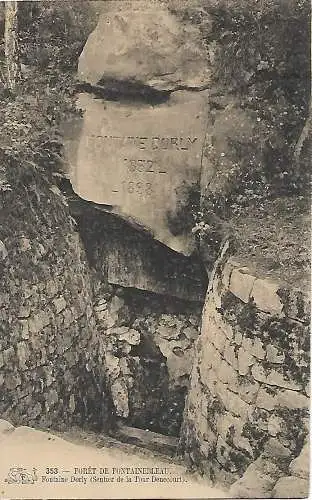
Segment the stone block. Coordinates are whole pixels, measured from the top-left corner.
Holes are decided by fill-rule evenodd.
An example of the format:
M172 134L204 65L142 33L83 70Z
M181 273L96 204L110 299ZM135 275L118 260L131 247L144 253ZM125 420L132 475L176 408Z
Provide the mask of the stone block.
M296 476L289 476L287 477L283 477L278 480L274 487L272 494L272 498L287 498L291 499L298 498L308 498L309 494L309 481L306 479L300 478Z
M310 399L303 394L299 392L293 390L289 390L279 390L277 397L277 403L281 406L286 407L290 409L308 409L310 406Z
M215 335L213 339L213 342L216 348L219 352L223 354L225 345L227 338L221 328L218 327L218 325L215 325Z
M105 78L109 81L123 81L133 85L144 85L160 91L171 91L181 87L200 89L207 86L210 81L210 70L207 61L207 55L198 24L188 22L182 22L159 2L140 2L136 1L124 3L120 9L119 2L110 2L108 10L100 15L97 26L90 35L80 56L78 67L78 76L81 81L94 85L105 84Z
M270 460L259 457L256 461L249 465L242 477L231 486L228 493L229 498L271 498L272 490L277 480L280 476L281 472L275 464Z
M63 322L64 328L69 328L72 323L73 323L74 319L74 318L70 309L66 308L62 313L63 317Z
M9 422L5 420L1 419L0 420L0 441L5 438L6 438L8 434L12 433L15 429L15 427Z
M219 380L224 383L228 385L228 386L231 390L236 391L238 390L238 376L237 371L234 370L230 364L229 364L224 360L222 360L217 371L217 375Z
M270 411L274 409L277 405L277 398L275 394L273 394L268 390L264 387L261 387L259 390L256 401L256 407L264 409Z
M267 361L273 363L277 364L281 364L283 363L285 359L285 355L281 350L276 348L274 345L268 344L266 347L266 357Z
M309 443L306 443L303 448L298 457L293 460L290 465L289 468L291 475L294 476L300 477L304 479L309 479L309 466L310 458Z
M252 288L256 278L253 276L247 273L247 269L243 268L238 269L234 268L231 274L229 290L237 297L244 302L248 303Z
M279 459L289 459L291 455L291 453L290 449L283 446L277 438L271 436L265 444L264 449L262 456L269 459L275 460L275 461Z
M249 372L250 368L254 363L255 362L255 358L247 351L242 347L240 347L238 351L238 371L240 375L245 375Z
M237 331L234 334L234 340L233 340L236 345L241 345L243 338L243 336L241 332Z
M128 394L128 390L123 379L116 379L111 386L111 393L117 416L125 418L129 417L129 407Z
M270 435L274 437L280 433L283 427L284 423L283 419L275 415L271 415L268 420L267 429Z
M235 370L238 369L238 362L234 347L235 346L228 341L227 340L224 350L224 358Z
M52 280L48 280L46 284L46 294L49 299L50 299L57 295L58 291L58 286L56 281Z
M251 404L255 403L256 398L260 387L258 382L254 381L250 381L244 377L242 377L239 382L238 391L238 393L242 400L244 400L246 403Z
M29 358L30 352L29 353L29 348L26 342L19 342L16 347L17 351L17 354L19 365L22 370L26 370L27 368L26 362Z
M254 338L253 341L251 350L251 354L257 358L258 359L262 360L265 358L266 352L264 348L264 346L262 342L259 338Z
M192 341L196 340L199 334L198 328L196 328L192 326L184 328L183 333L188 339Z
M267 378L266 372L263 366L259 363L255 363L252 367L251 371L252 375L256 381L261 382L266 382Z
M281 314L283 307L281 300L278 294L279 286L275 283L273 283L268 280L256 279L253 285L251 293L256 305L260 310L273 314Z
M285 377L284 374L279 371L272 369L268 371L266 381L267 384L276 386L288 389L294 390L294 391L302 389L301 385L297 382L295 380L291 380Z
M66 307L66 302L63 296L62 295L59 297L54 299L53 302L55 309L55 310L57 314L61 313Z
M118 339L121 340L125 341L130 344L133 345L137 345L140 343L141 339L141 333L136 330L132 329L128 329L128 330L120 334L119 333Z
M226 385L219 381L216 382L215 389L216 393L220 398L224 405L226 410L230 411L233 415L241 418L246 420L251 412L251 407L244 401L235 393L230 390Z
M229 412L220 416L217 420L217 431L224 441L228 443L232 443L235 447L247 453L251 456L253 456L253 451L249 442L248 439L242 436L242 431L244 423L240 418L232 416Z
M190 256L196 247L190 224L181 223L189 209L190 198L200 179L202 149L204 144L207 109L207 95L203 92L178 91L171 94L167 101L156 106L134 102L133 104L97 99L88 94L80 94L76 107L85 111L80 124L80 132L70 138L73 128L72 124L66 124L67 159L73 167L70 173L70 179L75 192L80 198L99 204L112 206L110 212L118 215L151 235L176 252ZM109 282L117 284L122 277L115 264L117 258L113 255L113 261L109 265Z
M282 289L282 301L284 305L284 309L285 315L292 319L294 319L303 322L309 322L311 314L311 303L309 295L301 290L295 289Z

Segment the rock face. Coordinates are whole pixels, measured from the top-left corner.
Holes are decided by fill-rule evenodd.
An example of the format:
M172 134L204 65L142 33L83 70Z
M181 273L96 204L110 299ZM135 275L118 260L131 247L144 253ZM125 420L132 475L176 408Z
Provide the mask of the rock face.
M179 22L169 11L155 2L128 2L124 9L120 10L119 6L120 2L109 2L109 7L100 16L97 27L90 36L79 59L78 74L80 80L94 86L110 80L119 80L142 84L158 90L172 91L182 88L200 89L208 87L210 73L207 64L207 55L198 26Z
M207 112L205 104L206 100L205 92L197 93L180 91L174 93L166 103L156 105L106 101L87 94L80 94L77 104L84 112L78 135L68 142L67 157L71 166L70 178L74 191L83 199L100 204L111 205L115 213L133 219L151 233L155 238L174 250L187 255L191 254L194 248L194 242L191 232L191 210L199 184L201 164L201 154L205 136L205 125Z

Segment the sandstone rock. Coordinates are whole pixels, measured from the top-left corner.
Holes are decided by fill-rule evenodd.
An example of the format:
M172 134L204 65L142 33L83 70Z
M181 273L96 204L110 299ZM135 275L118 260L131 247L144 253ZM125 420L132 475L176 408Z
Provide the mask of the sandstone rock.
M300 478L296 476L290 476L288 477L283 477L279 479L274 487L272 494L272 498L288 498L292 499L297 498L307 498L309 494L309 481L306 479Z
M225 346L224 353L224 357L225 359L235 370L238 369L238 362L235 351L234 346L228 342L227 342Z
M267 430L271 436L275 436L281 432L284 421L279 417L275 415L271 415L268 420Z
M275 314L281 314L283 307L283 305L277 293L279 289L278 285L267 280L260 279L256 279L252 289L251 294L258 308L263 311Z
M264 447L264 451L262 455L263 457L268 458L274 461L281 459L289 458L291 455L291 451L280 443L280 441L276 438L270 438L266 443Z
M154 2L146 2L144 7L140 10L134 9L132 5L123 11L114 9L101 15L96 28L90 35L79 59L78 72L79 79L92 85L99 85L106 81L126 81L130 83L143 84L158 90L174 90L182 87L197 88L205 88L210 80L210 72L208 68L206 52L198 26L187 23L181 23L166 9L162 8Z
M255 381L254 382L250 382L244 378L242 378L239 383L238 392L239 395L245 402L250 403L254 403L258 393L259 389L259 383Z
M285 355L284 353L279 351L276 347L270 344L268 344L266 348L267 358L268 361L274 363L278 364L282 364L283 363L285 359Z
M271 498L272 491L277 479L281 476L281 472L277 466L270 460L260 457L248 467L242 477L232 485L229 491L229 498Z
M17 345L17 355L19 363L21 369L27 369L26 362L30 355L29 348L26 343L27 342L19 342Z
M220 381L228 385L229 388L234 391L238 389L238 376L237 372L233 369L231 365L226 362L227 361L222 360L219 367L218 366L217 374Z
M290 473L291 471L292 476L296 476L300 477L304 479L309 479L309 461L310 457L309 444L308 442L303 448L299 456L292 461L289 467Z
M132 329L128 329L127 331L119 335L119 340L123 340L132 345L137 345L140 343L141 337L140 333L136 330Z
M66 307L66 302L63 296L61 294L61 296L53 300L53 303L55 307L56 313L58 314L63 311Z
M270 370L267 375L266 383L272 385L278 386L284 388L294 390L292 391L300 390L301 388L300 384L293 380L286 378L280 371L274 370Z
M255 277L247 273L245 269L241 268L242 269L233 269L230 280L230 284L229 289L233 294L244 302L248 303L250 295L255 279Z
M80 131L74 132L72 123L64 125L66 157L71 167L69 175L74 190L82 199L102 205L111 206L110 211L118 215L144 231L174 250L189 256L195 248L195 240L191 232L190 207L191 200L199 189L202 149L205 140L207 108L207 96L205 92L198 93L182 91L172 93L167 102L153 106L145 104L105 101L86 94L81 94L76 105L85 111L80 121Z
M249 371L250 368L253 364L255 360L251 354L242 347L240 347L238 353L238 371L240 375L246 375Z
M14 431L15 427L9 422L5 420L1 419L0 420L0 441L6 437L6 436Z
M116 415L124 418L128 418L129 414L128 389L122 379L117 379L111 386L111 392L113 401L116 411Z
M196 340L197 336L198 338L199 333L198 329L194 327L187 327L183 330L183 334L186 335L187 338L192 341Z

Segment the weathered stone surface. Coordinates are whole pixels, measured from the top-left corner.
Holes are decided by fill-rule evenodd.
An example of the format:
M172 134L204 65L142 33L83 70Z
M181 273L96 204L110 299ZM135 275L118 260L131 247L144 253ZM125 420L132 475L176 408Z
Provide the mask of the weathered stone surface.
M282 312L283 305L277 293L280 287L277 284L273 283L266 279L256 279L252 288L251 295L254 299L257 306L260 310L274 314Z
M289 499L298 498L307 498L309 494L309 481L306 479L300 478L296 476L289 476L280 478L274 487L272 494L272 498L291 498Z
M274 346L270 344L268 344L266 348L267 358L268 361L274 363L278 364L282 364L284 362L285 358L285 354L279 350Z
M68 161L71 166L69 176L74 190L82 199L105 205L111 205L113 212L128 219L151 233L155 238L174 250L189 256L194 248L194 238L191 232L191 224L186 222L189 214L191 200L199 186L202 151L205 137L205 127L207 111L206 105L207 99L205 92L200 93L177 91L171 95L167 102L156 106L98 100L87 94L80 94L77 106L86 112L80 122L80 132L73 132L72 124L64 125Z
M262 456L265 458L268 458L273 460L284 459L290 458L291 454L291 451L280 443L280 441L274 437L272 437L266 442Z
M142 9L134 9L136 2L130 2L123 11L118 7L119 2L110 2L109 7L100 17L96 28L90 35L79 59L78 74L81 81L100 86L106 80L118 80L147 85L158 90L174 90L181 87L202 88L209 84L210 76L206 52L198 26L190 23L181 23L166 9L155 2L144 2Z
M245 269L241 268L242 269L234 269L231 274L229 290L237 297L241 299L243 302L248 303L250 295L255 279L255 277L247 273Z
M137 231L122 221L114 221L114 227L108 230L104 241L107 265L105 261L102 266L107 268L107 278L110 283L129 288L134 288L193 301L203 302L206 288L206 277L202 275L199 262L193 258L184 256L170 250L148 236Z
M127 418L129 414L128 395L128 391L123 380L117 379L111 386L111 392L113 400L117 415L124 418Z
M245 402L250 403L254 403L259 390L259 384L255 381L251 382L247 380L243 377L239 384L238 393L239 395Z
M0 420L0 441L6 437L8 433L9 433L13 432L15 428L14 427L11 423L5 420L1 419Z
M255 360L254 359L252 355L242 347L240 347L238 353L238 370L240 375L246 375L253 364Z
M310 457L309 444L308 442L303 448L299 456L292 461L289 467L289 469L292 475L300 477L304 479L308 479L309 477L309 461Z
M254 329L248 317L245 307L237 301L233 301L233 293L227 295L230 286L223 288L229 280L229 275L223 280L222 272L215 275L207 295L203 311L200 340L197 345L195 362L191 377L190 397L191 405L186 407L184 424L188 427L182 426L182 436L186 441L186 451L192 450L196 439L201 445L203 423L198 413L211 424L213 438L207 439L209 446L208 467L206 454L194 456L193 465L200 463L201 469L218 477L218 472L226 470L233 481L235 477L235 468L239 463L239 473L245 472L229 491L230 498L270 498L274 486L279 478L283 476L289 463L296 453L297 440L294 422L300 414L300 435L307 433L309 399L305 394L300 375L296 376L294 368L288 358L295 359L306 348L294 344L294 337L299 344L305 333L303 325L295 327L279 314L273 302L272 316L263 313L261 307L256 303ZM278 348L278 335L283 333L287 339L290 330L289 346L284 344L282 353ZM219 330L223 332L229 327L234 330L234 337L218 339ZM231 448L245 452L242 459L231 452ZM259 458L248 467L249 462L259 455L259 444L263 451ZM219 295L221 299L221 310L216 310ZM239 375L236 381L235 368L238 368ZM213 466L211 457L216 457L217 461ZM274 285L274 293L280 288ZM217 447L214 441L218 438Z
M248 467L242 477L232 485L229 491L229 496L232 498L271 498L272 490L276 481L281 474L281 472L277 466L271 460L260 457Z

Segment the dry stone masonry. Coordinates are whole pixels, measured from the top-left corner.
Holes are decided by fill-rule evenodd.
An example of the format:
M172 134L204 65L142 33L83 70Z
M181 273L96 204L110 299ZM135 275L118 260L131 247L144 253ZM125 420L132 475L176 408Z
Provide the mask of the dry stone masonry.
M47 218L36 219L25 210L18 220L14 216L14 208L6 212L6 220L1 220L1 236L6 252L5 260L1 262L0 323L1 334L0 375L1 396L0 401L0 415L14 423L57 428L73 423L108 428L109 398L105 388L103 361L99 354L99 342L93 310L91 275L80 238L70 223L68 209L62 205L60 194L56 194L55 187L53 192L48 190L41 198L41 204L51 201L46 206Z
M202 315L201 333L196 342L196 359L193 366L190 389L187 400L180 440L180 450L190 461L215 480L227 485L234 483L230 491L232 496L242 498L259 496L270 497L274 488L276 496L283 489L285 495L287 485L291 480L284 476L294 476L289 465L300 453L308 434L309 418L309 298L301 291L287 288L282 285L253 275L239 263L230 258L224 265L219 263L206 299ZM293 478L293 488L308 489L305 476L299 480Z

